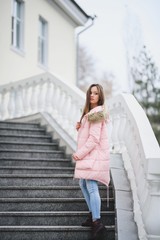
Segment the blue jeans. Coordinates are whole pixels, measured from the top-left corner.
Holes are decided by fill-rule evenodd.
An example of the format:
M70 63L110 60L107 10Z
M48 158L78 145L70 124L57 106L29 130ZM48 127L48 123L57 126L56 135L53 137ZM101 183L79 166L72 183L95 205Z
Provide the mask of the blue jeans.
M93 180L80 179L79 182L80 187L81 189L86 202L89 210L92 214L92 220L95 221L96 219L100 219L101 200L100 197L99 192L98 185L97 181Z

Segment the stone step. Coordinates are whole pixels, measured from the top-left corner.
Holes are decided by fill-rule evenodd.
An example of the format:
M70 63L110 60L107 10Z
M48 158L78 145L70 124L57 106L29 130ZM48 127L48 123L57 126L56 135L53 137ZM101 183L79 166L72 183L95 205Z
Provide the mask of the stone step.
M78 186L34 186L36 187L30 186L5 186L7 187L1 186L0 189L0 196L3 198L44 198L42 197L49 198L67 198L72 196L74 198L78 197L79 198L83 197L82 196L82 193L80 187ZM99 186L100 193L101 197L105 198L107 195L106 186ZM112 186L109 186L109 195L112 199L113 195L113 191Z
M7 127L12 128L19 128L17 129L22 128L27 128L31 129L29 128L36 129L42 129L43 127L39 125L41 124L35 123L22 123L14 122L0 121L0 128L9 128Z
M58 150L58 144L56 143L39 143L31 142L33 143L27 142L15 142L17 143L13 142L9 141L9 142L0 141L0 150L27 150L25 149L30 150Z
M33 167L13 166L1 166L0 169L0 174L53 174L58 173L56 174L65 173L73 173L74 169L73 167L35 167L31 166Z
M88 209L79 186L78 179L73 179L74 165L70 157L66 155L62 148L58 150L58 140L53 141L50 135L46 133L45 129L41 128L39 124L30 124L4 123L0 124L0 132L1 136L0 141L0 240L51 240L73 240L82 240L90 239L91 235L91 229L80 226L87 216ZM101 199L101 210L102 220L106 226L106 230L100 240L115 240L115 210L112 185L109 188L109 208L107 204L107 191L106 186L99 184Z
M48 167L57 167L61 166L64 167L71 166L71 161L70 159L58 158L53 159L52 157L51 159L45 158L26 158L12 157L12 156L5 158L6 157L1 157L1 152L0 154L0 166L26 166L26 167L30 166L37 167L35 166Z
M0 174L0 186L42 186L79 186L79 180L74 178L74 175L72 174L67 174L63 173L59 174L55 173L57 174ZM99 184L100 186L104 186L105 185Z
M87 211L88 209L84 199L82 198L0 198L0 211L50 211ZM107 207L107 199L102 197L101 202L101 211L114 211L114 199L112 198L109 199L109 207Z
M51 186L51 185L55 186L59 186L63 185L67 186L69 185L71 186L78 185L78 179L73 179L73 174L0 174L0 186L49 186L47 185Z
M75 226L61 226L59 223L59 226L0 226L0 232L1 240L53 240L87 240L91 238L91 229L87 227ZM100 240L107 240L105 239L111 240L115 240L115 226L106 226L106 230L103 235L104 236L101 236Z
M1 150L0 153L0 159L3 158L17 157L20 158L53 158L51 159L56 158L54 159L59 158L64 158L64 154L65 155L63 151L57 150L32 150L24 149L26 150L19 149L21 150L16 149L18 150Z
M15 128L11 127L3 128L0 127L0 135L13 135L11 134L15 135L15 134L20 136L23 135L34 135L39 136L39 135L43 136L41 135L46 135L46 133L45 129L41 129L40 127L40 129L24 128Z
M57 141L53 141L51 137L52 136L46 135L46 136L44 135L40 136L42 135L36 136L38 135L29 135L29 136L26 134L20 136L16 134L8 135L10 134L4 134L2 135L1 136L1 141L5 142L9 141L18 142L31 142L29 143L33 142L38 143L38 142L47 143L55 142Z
M77 225L81 226L81 223L85 221L88 216L88 212L80 211L66 211L60 212L62 211L56 211L58 212L53 211L45 212L47 211L41 212L36 212L32 211L34 212L0 212L0 226L4 226L4 225L8 226L12 226L17 225L21 226L26 225L31 226L46 226L46 225L50 226L54 226L59 225L59 223L64 226L68 226L66 225L72 226ZM101 213L101 219L103 223L104 224L108 226L110 225L114 225L115 221L115 212L113 211L105 211Z

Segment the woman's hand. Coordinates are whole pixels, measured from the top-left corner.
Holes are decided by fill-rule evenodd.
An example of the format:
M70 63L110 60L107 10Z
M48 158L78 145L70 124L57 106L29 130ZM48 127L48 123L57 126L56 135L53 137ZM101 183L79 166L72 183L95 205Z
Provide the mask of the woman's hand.
M81 123L79 122L77 122L76 127L77 132L81 126Z
M75 160L81 160L74 154L73 153L72 158Z

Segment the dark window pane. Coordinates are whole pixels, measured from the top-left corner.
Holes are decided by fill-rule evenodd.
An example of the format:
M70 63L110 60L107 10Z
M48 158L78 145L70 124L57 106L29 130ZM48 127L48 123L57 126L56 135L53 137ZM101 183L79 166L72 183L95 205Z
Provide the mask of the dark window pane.
M13 45L14 41L14 17L12 15L12 27L11 38L11 42Z
M20 47L20 22L17 21L16 26L16 45L19 49Z
M21 18L21 5L23 4L17 1L16 7L17 7L16 11L17 9L17 17L20 18Z

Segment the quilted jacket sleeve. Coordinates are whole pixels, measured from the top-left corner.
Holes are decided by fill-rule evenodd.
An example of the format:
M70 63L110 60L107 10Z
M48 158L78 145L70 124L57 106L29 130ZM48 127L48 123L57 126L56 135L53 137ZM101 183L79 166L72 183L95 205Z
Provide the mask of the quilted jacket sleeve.
M81 159L85 157L88 153L92 151L99 142L100 140L101 131L102 125L102 120L101 122L91 123L90 125L89 136L85 144L79 149L78 150L75 154L79 159Z

